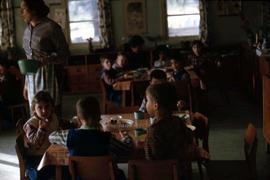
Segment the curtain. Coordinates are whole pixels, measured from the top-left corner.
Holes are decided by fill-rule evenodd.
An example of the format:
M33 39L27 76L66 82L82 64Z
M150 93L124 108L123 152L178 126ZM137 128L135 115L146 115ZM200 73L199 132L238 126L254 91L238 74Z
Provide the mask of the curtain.
M208 44L209 42L208 35L208 31L207 14L207 7L206 0L199 0L199 4L200 16L200 38L203 43Z
M15 41L15 34L14 25L12 0L0 0L0 50L4 51L10 48L14 47Z
M113 46L114 42L113 43L112 28L112 17L110 0L98 0L99 15L100 25L100 43L102 48L110 48Z

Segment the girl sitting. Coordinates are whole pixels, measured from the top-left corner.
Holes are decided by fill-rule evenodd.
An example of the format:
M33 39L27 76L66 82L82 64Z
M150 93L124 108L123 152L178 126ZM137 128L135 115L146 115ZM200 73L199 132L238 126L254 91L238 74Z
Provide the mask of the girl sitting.
M32 117L24 124L23 129L25 133L26 137L27 151L26 163L26 167L28 174L30 180L34 180L38 178L41 179L43 178L43 171L46 178L48 178L48 173L45 169L38 174L37 171L37 167L43 155L47 149L50 145L48 138L49 134L54 131L58 129L58 121L56 116L54 112L54 103L49 93L44 91L40 91L35 95L33 99L31 108L33 113Z

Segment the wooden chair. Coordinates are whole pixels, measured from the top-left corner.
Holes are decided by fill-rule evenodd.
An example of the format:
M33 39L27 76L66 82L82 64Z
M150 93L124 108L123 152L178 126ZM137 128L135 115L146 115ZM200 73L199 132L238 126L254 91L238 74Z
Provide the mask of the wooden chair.
M101 111L105 113L108 113L107 111L109 110L107 109L113 108L117 108L117 106L114 102L107 100L107 95L104 82L103 80L100 80L101 94Z
M81 180L97 179L100 180L115 180L116 178L115 176L114 165L112 161L112 157L110 156L102 156L90 157L74 156L69 158L69 170L71 174L72 178L72 180L76 180L78 176Z
M26 149L24 143L24 133L22 128L25 121L21 119L17 122L16 127L16 141L15 148L17 156L19 162L20 174L20 180L27 180L28 178L26 174L26 170L25 157Z
M256 180L257 178L256 167L256 161L257 141L256 130L254 126L251 124L249 124L245 134L244 143L245 160L225 160L223 161L219 160L209 161L207 165L207 172L210 180L229 180L227 179L234 180Z
M131 180L166 180L177 180L179 179L178 168L178 164L176 160L159 160L155 161L141 160L133 160L128 162L128 179Z

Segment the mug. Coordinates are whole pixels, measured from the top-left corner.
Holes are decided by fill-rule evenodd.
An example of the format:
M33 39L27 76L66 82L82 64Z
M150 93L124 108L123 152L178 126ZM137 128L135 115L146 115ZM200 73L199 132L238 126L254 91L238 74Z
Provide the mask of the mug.
M144 119L144 113L140 111L136 111L135 113L134 111L134 118L135 120L139 120Z
M136 128L135 131L135 137L142 136L140 135L146 134L146 130L142 128Z

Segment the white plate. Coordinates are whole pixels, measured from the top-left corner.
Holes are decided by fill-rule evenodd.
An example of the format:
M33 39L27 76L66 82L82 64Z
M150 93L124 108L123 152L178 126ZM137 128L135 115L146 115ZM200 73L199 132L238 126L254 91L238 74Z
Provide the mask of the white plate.
M104 119L100 121L100 123L102 126L104 130L111 131L119 131L128 130L133 126L134 122L133 120L127 119L118 118L120 119L115 119L111 118L113 119ZM113 121L115 122L112 122Z

